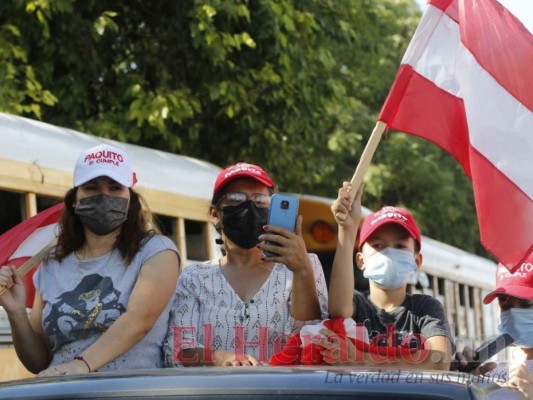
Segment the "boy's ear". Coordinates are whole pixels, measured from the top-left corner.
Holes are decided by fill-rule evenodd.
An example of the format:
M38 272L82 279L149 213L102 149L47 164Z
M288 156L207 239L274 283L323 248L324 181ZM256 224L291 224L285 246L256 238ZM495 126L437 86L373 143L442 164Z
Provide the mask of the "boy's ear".
M357 267L361 270L365 269L364 268L363 254L361 252L357 252L355 256L355 259Z
M419 252L417 253L415 253L415 262L417 266L417 269L420 269L421 266L423 261L423 257L421 253Z

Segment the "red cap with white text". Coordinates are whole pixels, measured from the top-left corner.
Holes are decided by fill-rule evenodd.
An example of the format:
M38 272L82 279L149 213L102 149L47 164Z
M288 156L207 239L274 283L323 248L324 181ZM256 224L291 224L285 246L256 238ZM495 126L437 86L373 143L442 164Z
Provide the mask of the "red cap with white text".
M414 218L409 211L403 208L390 206L386 206L381 209L371 214L366 217L361 228L359 243L359 250L363 245L374 232L381 227L388 224L397 224L404 228L416 241L421 248L421 235L420 230L415 221Z
M505 295L527 300L533 300L533 254L512 273L502 263L498 264L496 271L496 289L487 295L483 300L484 304L489 304L499 295Z
M221 189L234 180L241 178L251 178L271 188L274 188L275 184L266 172L260 167L254 164L242 163L238 163L227 168L220 172L215 182L213 194L217 194Z

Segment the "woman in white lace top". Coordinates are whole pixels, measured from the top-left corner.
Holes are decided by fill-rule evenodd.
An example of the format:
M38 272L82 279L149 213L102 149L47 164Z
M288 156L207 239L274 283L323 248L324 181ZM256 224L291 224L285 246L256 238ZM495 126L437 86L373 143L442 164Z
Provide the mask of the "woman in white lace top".
M213 224L222 237L217 241L223 245L224 256L219 259L191 265L186 268L179 281L171 318L171 325L165 346L166 366L189 365L257 365L268 362L273 353L280 351L288 335L298 330L304 322L327 318L327 290L321 264L316 255L308 254L301 233L302 217L298 216L296 234L282 228L266 227L267 234L263 228L266 224L270 197L274 191L274 183L263 169L255 165L240 163L223 170L216 179L210 213ZM264 257L263 248L276 251L277 257Z

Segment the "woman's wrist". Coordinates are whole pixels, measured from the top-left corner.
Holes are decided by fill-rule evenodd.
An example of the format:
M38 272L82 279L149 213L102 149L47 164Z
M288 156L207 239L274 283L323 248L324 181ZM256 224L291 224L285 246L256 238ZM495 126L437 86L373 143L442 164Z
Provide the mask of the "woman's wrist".
M28 315L25 306L21 308L16 310L9 310L11 311L6 310L7 315L10 322L11 323L16 322L20 320L26 320L28 319Z
M309 276L314 276L312 267L310 262L307 262L303 264L298 268L290 270L293 272L293 277L297 277L301 279L306 277Z
M86 372L90 373L93 372L93 371L90 365L87 361L83 356L77 356L73 359L79 361L84 364L88 371Z

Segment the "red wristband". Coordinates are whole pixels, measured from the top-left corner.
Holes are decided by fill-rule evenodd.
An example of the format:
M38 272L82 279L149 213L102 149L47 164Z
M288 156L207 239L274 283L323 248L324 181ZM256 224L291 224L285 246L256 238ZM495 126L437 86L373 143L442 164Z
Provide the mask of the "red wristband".
M92 371L90 366L86 360L81 356L76 356L75 355L74 360L79 360L83 361L86 365L88 369L88 372L91 373Z

